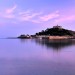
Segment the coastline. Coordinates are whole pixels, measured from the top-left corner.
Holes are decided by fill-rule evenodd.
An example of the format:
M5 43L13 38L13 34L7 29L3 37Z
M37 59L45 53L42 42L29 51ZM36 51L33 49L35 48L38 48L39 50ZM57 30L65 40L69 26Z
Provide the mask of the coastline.
M37 36L33 37L29 36L31 37L18 37L16 38L23 39L45 39L54 40L67 39L74 39L75 37L73 36Z
M54 40L63 39L74 39L74 37L72 36L37 36L37 38L42 39L47 39L52 40L50 39Z

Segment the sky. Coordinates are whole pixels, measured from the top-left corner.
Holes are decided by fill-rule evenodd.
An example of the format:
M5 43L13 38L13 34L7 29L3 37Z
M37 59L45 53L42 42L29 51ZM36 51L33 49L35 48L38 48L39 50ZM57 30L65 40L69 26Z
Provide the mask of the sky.
M35 34L37 32L44 30L48 28L52 28L54 26L58 24L59 25L63 27L64 28L72 30L75 30L75 0L0 0L0 37L6 37L19 36L21 34Z

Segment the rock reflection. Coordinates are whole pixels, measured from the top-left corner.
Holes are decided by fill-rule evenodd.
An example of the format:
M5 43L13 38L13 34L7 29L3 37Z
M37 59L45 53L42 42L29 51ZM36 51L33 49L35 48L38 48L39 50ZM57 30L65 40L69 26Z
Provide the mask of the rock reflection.
M29 40L27 39L20 39L20 42L23 43L27 42Z
M74 39L70 39L60 40L49 40L45 39L41 40L39 39L35 39L35 41L38 45L39 44L43 46L46 46L48 48L52 48L56 50L60 50L62 48L69 46L75 45L75 40Z

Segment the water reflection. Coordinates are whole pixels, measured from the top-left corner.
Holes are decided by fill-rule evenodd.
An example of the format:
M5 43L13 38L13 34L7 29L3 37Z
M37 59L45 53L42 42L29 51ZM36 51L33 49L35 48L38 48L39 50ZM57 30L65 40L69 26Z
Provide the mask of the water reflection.
M72 45L75 45L75 40L45 40L31 39L27 39L23 40L17 39L4 39L2 40L1 38L0 43L0 75L75 75L75 46ZM62 48L62 50L57 53L57 48L59 49ZM49 50L47 49L48 47L49 49ZM53 47L54 49L54 50L52 49ZM56 51L54 51L55 49Z
M27 42L29 40L27 39L20 39L20 42L23 43Z
M62 48L70 46L75 45L75 40L74 39L70 39L60 40L49 40L45 39L41 40L39 39L35 39L35 42L40 45L44 46L48 48L52 48L56 50L60 50Z

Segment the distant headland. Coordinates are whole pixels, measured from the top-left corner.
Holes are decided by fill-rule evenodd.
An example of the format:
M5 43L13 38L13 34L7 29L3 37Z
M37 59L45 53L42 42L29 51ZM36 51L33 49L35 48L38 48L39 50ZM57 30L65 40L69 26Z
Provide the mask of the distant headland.
M62 28L64 27L57 25L55 26L52 27L54 28L48 28L45 30L43 30L40 32L35 33L35 35L27 35L29 34L25 35L23 34L17 37L17 38L24 39L36 38L41 39L74 39L75 37L75 31L70 30Z

